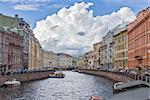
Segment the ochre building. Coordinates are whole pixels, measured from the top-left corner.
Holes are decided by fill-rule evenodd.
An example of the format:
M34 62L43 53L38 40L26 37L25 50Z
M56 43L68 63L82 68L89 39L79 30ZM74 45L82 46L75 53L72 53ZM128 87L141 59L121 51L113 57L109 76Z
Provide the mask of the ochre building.
M99 43L95 43L93 46L93 50L94 48L93 52L94 54L93 53L94 57L94 68L96 69L100 67L100 48L102 44L101 42L97 42Z
M123 23L119 25L118 26L117 31L115 33L113 37L114 43L114 69L118 70L119 69L127 69L128 65L128 40L127 27L128 23Z
M31 31L29 38L29 69L35 69L43 67L43 51L41 46L37 38L36 39L34 35Z

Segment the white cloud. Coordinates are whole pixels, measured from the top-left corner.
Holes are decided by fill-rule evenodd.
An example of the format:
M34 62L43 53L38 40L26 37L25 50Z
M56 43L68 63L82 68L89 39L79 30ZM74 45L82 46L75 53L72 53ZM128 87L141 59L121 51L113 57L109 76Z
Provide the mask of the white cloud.
M53 0L0 0L0 4L2 2L8 2L13 4L13 8L16 10L38 10L39 8L40 7L52 1ZM58 5L53 5L56 6L58 7Z
M51 8L61 8L63 6L60 4L54 4L49 7Z
M0 0L0 2L6 2L19 3L37 3L42 2L40 3L49 2L53 0Z
M118 3L122 3L122 2L131 4L140 3L149 3L150 1L150 0L103 0L104 2L111 3L115 2Z
M87 10L87 9L94 4L90 3L87 3L81 2L83 3L76 3L72 6L69 8L65 8L65 7L61 9L55 14L47 16L46 19L37 22L34 31L35 36L39 39L44 49L52 50L56 52L63 52L75 55L83 53L91 49L92 44L96 42L99 42L106 33L112 28L116 26L122 22L122 20L129 22L129 21L133 21L135 18L135 16L131 9L127 7L120 8L120 10L113 12L109 15L99 16L94 17L93 15L93 11L91 10Z
M28 5L24 5L20 4L22 5L15 5L13 8L16 10L38 10L38 8L34 5L30 4Z

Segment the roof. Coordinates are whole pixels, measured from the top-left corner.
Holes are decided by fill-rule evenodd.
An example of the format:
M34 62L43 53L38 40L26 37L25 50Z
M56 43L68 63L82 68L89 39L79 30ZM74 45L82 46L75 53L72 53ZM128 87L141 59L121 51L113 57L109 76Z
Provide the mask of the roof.
M63 53L57 53L58 56L62 56L60 55L64 56L73 57L71 55Z
M130 23L127 22L123 22L125 23L120 24L115 28L114 32L114 36L126 30L127 30L128 24Z

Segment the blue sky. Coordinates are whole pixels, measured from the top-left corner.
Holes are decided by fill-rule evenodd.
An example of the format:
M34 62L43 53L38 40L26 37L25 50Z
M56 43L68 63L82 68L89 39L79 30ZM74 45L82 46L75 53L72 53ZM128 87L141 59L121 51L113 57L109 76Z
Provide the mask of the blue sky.
M118 10L120 8L125 6L130 8L136 13L140 11L140 10L145 8L148 7L150 1L148 0L0 0L0 13L7 15L14 16L14 14L19 14L20 17L22 17L31 24L31 27L34 28L35 26L36 21L40 20L44 18L46 18L46 16L50 15L57 12L57 11L63 7L68 7L72 5L76 2L92 2L93 4L94 5L90 7L94 12L94 16L109 14L114 11ZM17 5L32 5L37 9L31 9L32 6L28 9L21 10L18 8L19 9L15 9L13 8Z

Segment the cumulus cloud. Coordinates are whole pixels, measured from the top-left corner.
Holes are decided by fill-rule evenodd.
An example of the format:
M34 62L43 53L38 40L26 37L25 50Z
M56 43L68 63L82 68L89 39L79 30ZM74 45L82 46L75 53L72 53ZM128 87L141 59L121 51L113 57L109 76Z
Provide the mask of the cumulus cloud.
M102 39L102 35L103 36L111 29L119 24L123 21L128 22L135 20L135 16L131 9L127 7L120 8L119 10L108 15L100 16L94 16L93 14L93 10L89 10L89 7L93 5L93 3L88 3L82 2L80 3L76 3L68 8L63 7L62 9L61 9L56 13L48 16L44 19L40 21L37 22L34 31L35 36L38 38L41 43L43 48L48 50L52 50L56 52L61 52L68 53L74 55L78 55L90 50L93 43L98 42Z

